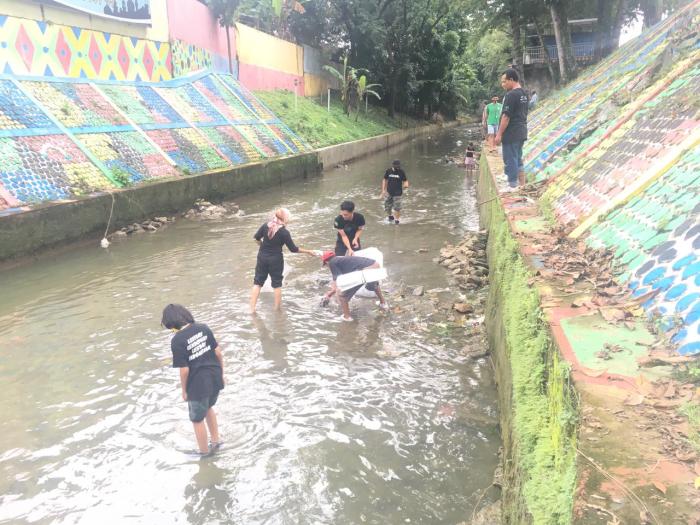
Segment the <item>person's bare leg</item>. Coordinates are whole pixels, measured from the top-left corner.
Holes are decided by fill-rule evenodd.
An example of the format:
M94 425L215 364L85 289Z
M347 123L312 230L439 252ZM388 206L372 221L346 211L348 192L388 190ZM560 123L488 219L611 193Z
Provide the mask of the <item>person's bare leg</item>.
M398 210L394 210L394 214L395 220L400 220L401 215L401 211Z
M342 310L345 318L351 318L350 310L349 305L349 300L346 298L340 293L338 293L338 299L341 305Z
M211 437L211 442L214 444L220 443L220 438L219 434L217 417L215 412L213 408L209 408L206 415L206 423L209 433Z
M385 299L381 290L380 286L377 286L375 293L377 296L380 302L380 304L385 304Z
M193 422L193 425L198 448L201 453L208 453L209 451L207 430L204 421L198 422Z
M274 291L274 310L279 310L281 307L282 293L282 289L281 287L279 288L275 288Z
M257 303L261 289L261 287L257 285L254 285L252 289L250 301L250 311L251 313L255 313Z

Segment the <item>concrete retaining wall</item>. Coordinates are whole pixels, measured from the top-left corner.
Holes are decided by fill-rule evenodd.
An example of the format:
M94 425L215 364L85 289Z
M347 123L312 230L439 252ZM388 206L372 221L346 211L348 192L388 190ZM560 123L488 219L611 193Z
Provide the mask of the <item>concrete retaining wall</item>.
M503 524L527 524L568 525L571 521L576 483L576 437L577 407L574 393L570 386L568 367L562 363L559 350L553 342L550 329L544 320L539 292L531 283L534 274L525 262L519 245L512 233L487 162L482 160L478 189L481 225L489 231L488 252L490 283L485 315L486 323L498 387L500 419L504 453L503 462Z
M424 126L419 128L413 128L356 141L324 148L318 150L319 162L326 167L332 167L340 163L351 161L400 144L416 137L438 131L443 127L452 127L457 126L460 122L452 122L443 126L435 125Z
M285 181L319 175L321 170L316 153L310 153L267 162L248 165L239 168L152 183L108 194L99 195L68 203L54 203L22 213L0 217L0 261L32 254L46 248L55 247L90 237L98 238L104 233L114 197L114 206L110 228L110 232L128 224L161 215L176 213L190 208L197 197L218 202L260 189L282 186Z

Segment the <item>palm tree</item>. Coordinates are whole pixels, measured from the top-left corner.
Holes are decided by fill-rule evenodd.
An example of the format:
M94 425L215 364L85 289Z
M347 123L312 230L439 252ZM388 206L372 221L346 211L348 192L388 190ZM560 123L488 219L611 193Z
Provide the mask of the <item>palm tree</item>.
M343 104L345 114L349 116L353 108L359 113L359 106L358 102L364 98L367 102L367 96L371 95L381 100L379 94L372 89L381 85L377 84L367 84L367 77L363 74L358 79L358 73L368 70L358 69L348 66L348 57L346 56L343 61L343 65L342 72L330 66L324 66L324 70L328 72L340 82L341 88L341 100Z
M222 27L224 27L226 31L228 53L229 71L232 75L234 73L233 69L230 34L230 29L235 24L237 17L237 12L240 4L240 0L206 0L206 3Z
M327 65L323 66L323 69L329 73L340 82L341 100L343 104L345 114L349 116L350 112L350 93L351 79L354 75L354 70L348 67L348 57L344 56L342 73L335 68Z
M359 99L362 100L364 97L365 103L365 112L367 115L368 109L368 96L370 95L374 96L377 100L381 100L381 96L372 88L381 87L381 84L367 84L367 79L366 75L361 75L358 81L357 91ZM356 115L356 122L359 115L359 109Z

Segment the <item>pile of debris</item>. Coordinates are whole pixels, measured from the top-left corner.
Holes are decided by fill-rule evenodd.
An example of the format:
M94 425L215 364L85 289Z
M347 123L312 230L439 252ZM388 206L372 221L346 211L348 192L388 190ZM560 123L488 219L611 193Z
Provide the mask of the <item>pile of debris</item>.
M173 217L158 217L139 223L134 223L124 227L116 231L109 236L110 241L116 238L125 237L132 234L148 232L152 233L157 231L169 223L174 222L175 218Z
M244 213L236 203L229 203L213 204L203 199L199 199L195 201L193 208L188 211L182 216L187 219L212 220L228 219L242 216Z
M486 252L487 235L485 231L480 232L469 232L457 246L447 245L441 249L438 262L449 270L455 278L459 287L463 290L476 290L488 284L488 266Z

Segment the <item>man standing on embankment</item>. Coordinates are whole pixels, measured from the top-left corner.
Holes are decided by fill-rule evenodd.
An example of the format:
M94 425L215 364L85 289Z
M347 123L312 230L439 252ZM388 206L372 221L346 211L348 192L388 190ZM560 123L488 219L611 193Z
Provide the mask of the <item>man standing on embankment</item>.
M504 98L500 124L495 140L496 144L502 144L502 154L509 186L512 189L525 184L524 164L522 160L524 143L527 139L528 96L520 85L518 72L512 68L505 71L501 79L501 83L507 93Z

